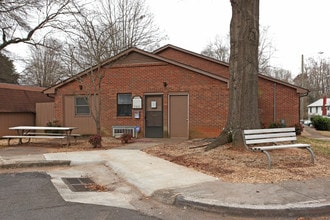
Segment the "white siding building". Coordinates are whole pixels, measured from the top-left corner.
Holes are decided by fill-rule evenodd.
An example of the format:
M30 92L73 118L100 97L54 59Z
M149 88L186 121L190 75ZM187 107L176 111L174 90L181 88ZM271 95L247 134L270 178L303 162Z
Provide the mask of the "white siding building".
M319 115L322 116L322 110L323 102L323 98L316 101L317 102L311 103L311 104L307 106L308 110L308 117L309 119L313 116ZM326 110L327 112L326 116L329 117L330 117L330 98L327 98L326 103Z

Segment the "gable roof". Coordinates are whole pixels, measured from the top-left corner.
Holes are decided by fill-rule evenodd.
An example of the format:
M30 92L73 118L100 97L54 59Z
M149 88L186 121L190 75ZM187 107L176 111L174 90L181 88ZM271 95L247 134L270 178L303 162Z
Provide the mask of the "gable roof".
M308 105L307 107L322 107L323 105L323 98L320 99ZM326 106L330 106L330 98L327 98L326 102Z
M163 57L159 56L155 54L144 51L134 47L132 47L106 60L100 64L99 65L95 65L91 68L89 68L83 71L72 77L65 80L64 81L44 90L44 93L49 94L55 93L55 90L60 87L89 73L90 72L95 70L100 67L104 67L112 65L116 65L116 62L124 58L130 54L134 53L138 53L139 54L155 60L155 62L163 62L174 65L178 67L186 69L205 76L210 77L228 84L229 80L227 78L213 74L203 70L195 68L191 66Z
M36 109L35 104L45 102L54 102L53 98L48 97L44 94L42 92L45 88L38 87L24 86L12 84L0 83L0 112L12 113L15 112L30 112L35 113Z
M26 86L15 84L4 83L0 83L0 88L5 89L23 90L30 91L38 92L42 92L44 89L44 87L30 86Z
M183 53L186 53L193 56L222 65L229 67L229 63L228 63L206 56L191 51L169 44L166 45L154 51L155 54L158 54L166 50L171 49L179 51ZM292 84L275 78L261 74L259 73L258 75L259 77L269 81L271 81L275 83L281 84L288 87L295 89L297 89L296 90L298 94L307 95L309 91L309 90Z
M302 96L307 95L309 92L309 90L305 88L298 86L295 85L275 78L261 74L259 74L258 77L275 83L283 85L287 87L289 87L293 89L297 89L296 90L298 94L302 94Z
M184 49L170 44L168 44L162 47L161 47L153 52L155 54L157 54L164 51L168 49L172 49L195 56L212 62L229 67L229 63L221 61L217 59L208 56L202 55L204 54L195 53L195 52Z
M208 72L208 71L201 68L197 68L181 62L168 58L158 55L156 55L168 49L173 49L211 62L228 67L230 67L228 63L220 61L216 59L205 56L188 50L168 44L156 50L152 53L150 53L134 47L128 49L106 60L99 65L95 65L91 68L86 69L72 77L69 78L43 91L46 94L54 94L58 88L89 73L89 72L94 71L98 68L107 66L116 65L116 62L121 60L130 54L135 53L142 55L155 60L155 63L163 62L177 66L194 72L206 76L213 78L226 83L229 83L229 78L212 73ZM260 74L259 73L259 77L272 82L280 84L295 89L297 93L303 96L308 94L309 90L292 84L281 80L276 79L272 77ZM153 62L147 62L151 65Z

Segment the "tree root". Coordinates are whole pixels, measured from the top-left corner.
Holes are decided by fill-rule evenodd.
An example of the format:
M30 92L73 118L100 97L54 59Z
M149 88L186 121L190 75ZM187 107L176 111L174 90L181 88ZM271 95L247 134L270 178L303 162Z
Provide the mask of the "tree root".
M208 151L224 145L231 142L231 133L229 132L223 131L220 136L215 139L214 141L207 145L206 146L205 151Z

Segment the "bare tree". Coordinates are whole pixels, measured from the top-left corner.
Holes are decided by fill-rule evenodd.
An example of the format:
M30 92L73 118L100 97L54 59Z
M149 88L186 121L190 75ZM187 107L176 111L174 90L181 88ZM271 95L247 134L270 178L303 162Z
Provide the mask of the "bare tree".
M309 83L305 85L310 91L310 92L308 96L310 101L314 101L324 96L324 95L329 96L330 94L330 64L327 59L323 58L316 59L312 57L308 58L304 67L305 77L305 83Z
M46 0L22 0L18 1L0 1L0 31L1 36L0 45L0 51L9 45L18 43L39 44L38 40L32 38L38 32L44 34L48 31L47 28L56 27L63 17L62 16L73 13L70 7L73 0L58 0L54 1Z
M48 87L54 85L62 80L67 76L66 71L63 65L61 53L62 49L62 44L58 41L54 39L48 39L43 42L43 46L31 46L30 49L31 57L25 62L27 63L24 72L23 70L24 75L21 76L21 81L25 84L34 85L44 87Z
M270 68L270 69L267 75L268 75L274 78L287 82L291 82L292 80L292 76L291 71L281 68L277 67L272 67L274 68Z
M243 142L242 129L259 128L260 126L258 108L258 53L259 31L259 0L231 0L232 12L232 17L230 25L230 56L229 69L230 73L229 90L229 108L226 126L219 137L207 146L205 150L209 150L229 142L232 141L234 146L243 146Z
M70 71L80 70L84 70L85 74L76 78L79 81L83 88L81 92L84 95L86 103L88 103L91 110L90 112L96 126L96 133L100 135L101 133L101 123L100 119L101 113L101 100L99 97L102 92L101 82L104 77L104 73L101 67L102 61L106 59L108 52L108 41L109 37L107 34L107 27L100 25L97 14L90 11L83 11L83 9L81 14L76 16L72 23L71 30L67 30L68 38L68 43L65 49L65 61L68 65ZM76 74L73 71L72 74Z
M111 39L111 56L120 52L121 51L130 47L136 47L147 50L153 50L159 46L158 43L165 38L158 28L154 23L154 17L145 6L145 0L118 0L108 1L100 0L100 9L97 11L101 12L101 25L108 27L108 35Z
M269 36L269 26L265 27L261 27L260 37L259 39L258 52L259 72L260 73L262 74L271 76L272 74L272 66L270 65L270 61L274 54L276 50L273 46L271 38Z
M201 53L203 55L208 56L221 61L225 62L229 62L229 58L230 54L229 52L230 48L229 44L229 40L219 37L221 36L216 36L214 42L210 42L206 47Z
M133 47L147 48L158 43L161 35L157 28L153 24L153 19L144 6L144 1L138 0L124 0L106 1L101 0L93 2L95 10L86 10L86 8L79 8L80 14L74 16L74 20L69 21L67 26L64 28L67 34L66 55L65 53L66 62L70 68L70 71L78 69L83 70L85 74L77 79L83 87L81 92L85 94L87 103L91 106L91 113L96 125L96 133L101 135L101 123L100 119L101 113L101 104L100 94L102 94L102 81L104 77L104 70L101 65L107 59L125 49Z
M279 68L275 68L271 66L270 61L276 51L276 50L273 46L271 38L269 36L269 27L261 27L260 37L259 41L258 50L259 73L271 76L276 77L275 73L279 71ZM229 45L229 41L228 37L224 38L219 36L216 36L215 40L207 45L203 50L201 54L217 59L224 62L228 62L230 55Z

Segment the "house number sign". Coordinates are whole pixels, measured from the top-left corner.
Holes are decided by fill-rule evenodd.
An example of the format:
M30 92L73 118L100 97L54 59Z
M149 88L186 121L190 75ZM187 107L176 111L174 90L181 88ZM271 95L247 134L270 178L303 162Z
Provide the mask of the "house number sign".
M132 100L132 108L135 109L142 109L142 98L139 96L134 96Z

